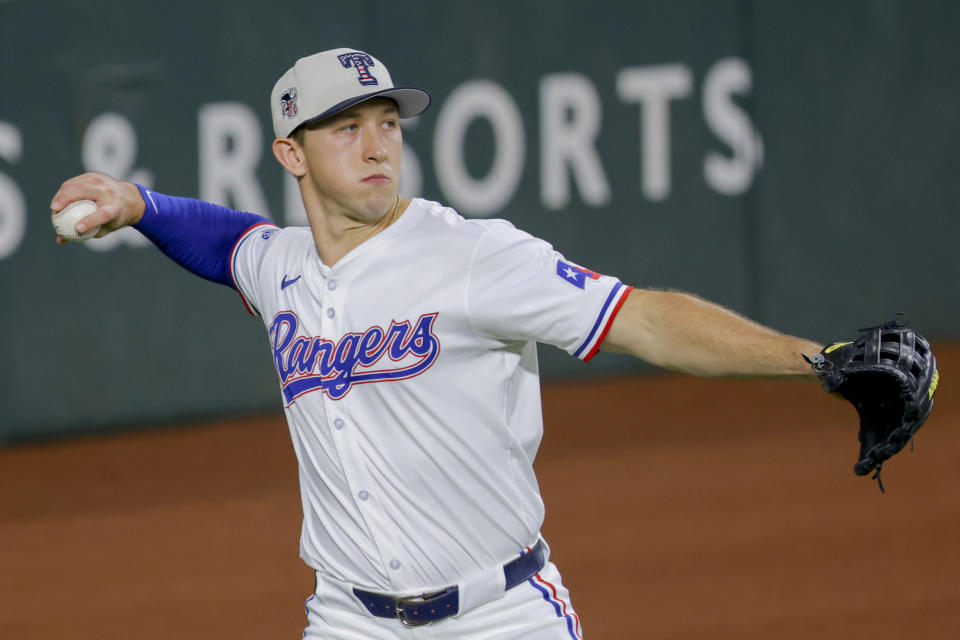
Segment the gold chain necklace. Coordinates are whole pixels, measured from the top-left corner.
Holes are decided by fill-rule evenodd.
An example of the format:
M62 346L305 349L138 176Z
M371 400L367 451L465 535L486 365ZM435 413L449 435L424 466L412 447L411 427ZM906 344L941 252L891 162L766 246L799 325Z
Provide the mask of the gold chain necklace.
M390 224L392 225L395 222L399 208L400 202L400 198L399 193L396 198L396 201L392 211Z

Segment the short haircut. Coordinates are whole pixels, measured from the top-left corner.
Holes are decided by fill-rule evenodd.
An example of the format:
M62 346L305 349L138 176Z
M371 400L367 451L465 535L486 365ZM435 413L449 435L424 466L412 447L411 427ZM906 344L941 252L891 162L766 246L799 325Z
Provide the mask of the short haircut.
M289 137L293 139L300 147L303 147L305 143L306 127L302 126L298 126L293 132L292 131Z

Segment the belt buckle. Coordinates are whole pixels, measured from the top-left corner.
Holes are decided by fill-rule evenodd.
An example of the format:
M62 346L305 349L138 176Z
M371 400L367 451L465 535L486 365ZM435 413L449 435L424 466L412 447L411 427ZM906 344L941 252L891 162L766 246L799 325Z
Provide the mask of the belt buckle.
M409 620L403 607L408 604L426 604L447 594L448 590L438 592L426 593L397 599L395 613L397 618L404 627L413 628L430 624L434 620Z

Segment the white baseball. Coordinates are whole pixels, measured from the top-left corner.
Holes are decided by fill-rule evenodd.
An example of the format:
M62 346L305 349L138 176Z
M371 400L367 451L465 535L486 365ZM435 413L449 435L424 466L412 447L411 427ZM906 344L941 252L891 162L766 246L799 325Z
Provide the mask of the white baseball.
M97 207L96 203L90 200L80 200L71 203L52 216L52 223L57 235L62 237L68 241L83 241L95 236L99 229L99 225L78 234L74 226L84 217L96 211Z

